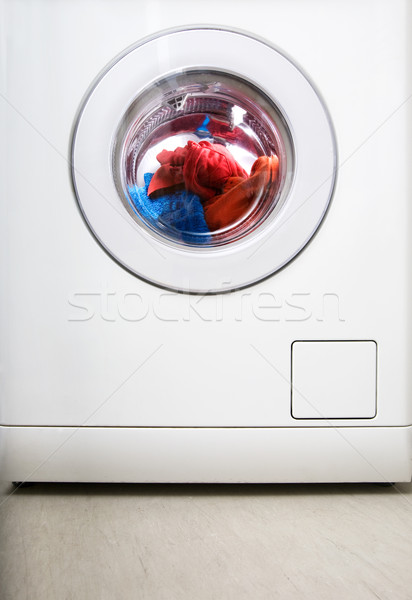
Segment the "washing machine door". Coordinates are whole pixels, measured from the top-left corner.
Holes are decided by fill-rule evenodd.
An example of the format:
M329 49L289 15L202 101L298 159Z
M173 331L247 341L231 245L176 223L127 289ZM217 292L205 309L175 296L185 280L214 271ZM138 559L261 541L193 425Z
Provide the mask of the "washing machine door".
M288 58L270 45L242 32L210 28L191 28L168 31L145 40L129 49L108 66L89 91L82 105L75 125L72 144L72 177L80 208L92 232L114 259L138 276L162 287L198 293L221 292L250 285L274 273L294 258L313 236L323 219L333 192L336 168L336 145L332 126L323 102L305 74Z

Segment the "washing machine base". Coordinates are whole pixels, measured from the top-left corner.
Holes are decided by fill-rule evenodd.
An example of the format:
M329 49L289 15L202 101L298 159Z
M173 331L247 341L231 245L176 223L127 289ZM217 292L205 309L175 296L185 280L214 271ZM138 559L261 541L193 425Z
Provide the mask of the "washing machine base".
M412 475L412 427L376 427L204 428L126 427L69 427L1 426L0 431L1 478L6 481L81 482L210 482L220 483L345 482L410 482Z

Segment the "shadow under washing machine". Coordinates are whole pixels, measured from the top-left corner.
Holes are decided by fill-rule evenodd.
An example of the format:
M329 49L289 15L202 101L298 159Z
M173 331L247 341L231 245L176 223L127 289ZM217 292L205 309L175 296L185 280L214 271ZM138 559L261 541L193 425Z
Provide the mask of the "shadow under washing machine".
M237 17L236 29L215 25L187 25L156 32L145 22L147 36L118 54L131 41L127 15L133 4L124 0L116 4L116 15L104 5L96 31L80 26L92 20L94 1L80 7L67 1L56 7L34 0L23 9L6 1L7 52L1 66L6 84L2 91L3 175L0 279L2 291L0 356L1 364L0 453L3 479L17 481L268 482L411 481L412 412L410 375L410 184L407 168L411 142L405 134L411 116L406 4L400 1L390 11L383 2L372 20L369 0L347 8L353 28L351 51L343 51L338 27L334 42L322 27L331 15L309 21L320 35L318 39L309 26L296 32L287 2L277 4L277 20L289 35L290 45L283 48L306 67L327 99L330 114L316 86L295 60L277 48L281 34L264 39L259 31L247 34L247 16ZM115 19L115 38L106 46L100 32ZM117 55L84 92L114 45ZM65 42L74 27L78 46L69 50ZM341 19L338 2L325 9ZM31 58L21 54L23 39L30 46ZM53 51L45 52L44 35Z

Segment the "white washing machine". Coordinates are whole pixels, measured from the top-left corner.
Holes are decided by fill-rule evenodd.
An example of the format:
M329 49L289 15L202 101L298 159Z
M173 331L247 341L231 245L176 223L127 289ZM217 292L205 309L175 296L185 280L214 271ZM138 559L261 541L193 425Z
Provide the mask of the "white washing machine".
M412 472L411 325L411 94L411 2L378 0L185 1L6 0L1 3L1 114L0 322L0 450L2 478L13 481L262 482L410 481Z

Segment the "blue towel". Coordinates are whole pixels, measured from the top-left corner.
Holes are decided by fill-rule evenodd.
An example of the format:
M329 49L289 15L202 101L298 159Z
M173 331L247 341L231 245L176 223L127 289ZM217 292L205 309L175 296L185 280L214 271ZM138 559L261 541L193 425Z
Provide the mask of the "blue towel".
M153 199L148 198L148 188L153 175L147 172L144 176L145 185L141 187L128 187L129 194L137 214L167 233L170 229L174 230L175 237L187 243L202 244L210 242L209 230L205 221L203 207L198 196L185 190L178 191Z

